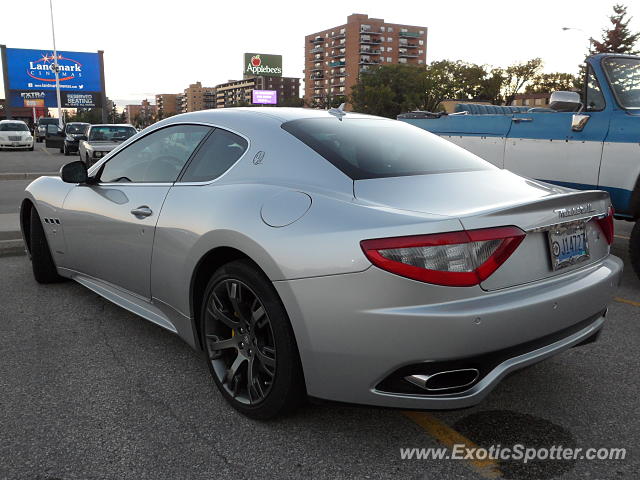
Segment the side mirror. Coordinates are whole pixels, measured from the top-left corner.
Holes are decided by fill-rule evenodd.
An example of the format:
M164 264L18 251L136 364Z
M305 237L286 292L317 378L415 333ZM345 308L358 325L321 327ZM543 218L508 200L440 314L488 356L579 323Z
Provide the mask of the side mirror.
M66 183L72 183L76 184L81 183L86 183L88 179L87 167L83 161L73 161L62 166L60 173L61 179Z
M569 91L558 91L552 93L550 97L549 107L555 111L564 112L574 112L582 110L582 105L579 92Z

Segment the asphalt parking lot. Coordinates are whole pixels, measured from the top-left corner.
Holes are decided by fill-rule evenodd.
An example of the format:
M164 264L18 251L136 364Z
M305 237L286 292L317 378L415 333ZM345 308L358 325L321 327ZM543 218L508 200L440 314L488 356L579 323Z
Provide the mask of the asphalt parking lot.
M247 420L228 407L210 379L204 361L176 336L123 310L73 282L43 286L33 281L27 256L0 256L0 479L74 480L79 479L345 478L506 479L640 479L638 372L640 368L640 282L632 273L626 249L631 224L618 221L613 253L625 260L624 280L609 310L607 325L599 342L571 350L506 378L481 405L470 409L445 412L413 412L352 406L308 404L291 417L269 422ZM513 461L493 462L474 459L448 460L401 460L400 448L448 447L462 443L470 448L522 444L528 447L626 448L625 460L538 460L525 464ZM52 152L0 152L0 174L14 167L19 154L33 171L75 159ZM19 186L0 181L0 208L11 209L19 200Z

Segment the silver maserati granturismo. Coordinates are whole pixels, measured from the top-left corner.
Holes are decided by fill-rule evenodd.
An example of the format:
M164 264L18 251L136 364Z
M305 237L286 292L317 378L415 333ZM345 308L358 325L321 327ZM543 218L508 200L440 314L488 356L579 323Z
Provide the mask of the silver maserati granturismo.
M240 412L255 418L270 418L295 408L304 398L414 409L447 409L476 405L509 373L576 345L595 341L604 323L608 304L621 278L622 262L609 253L614 233L609 195L601 191L575 191L517 176L425 131L402 122L342 111L275 108L237 108L187 113L161 121L125 141L88 170L81 160L64 165L58 177L40 177L28 186L21 207L21 227L37 282L46 283L71 278L116 304L180 336L202 354L223 397Z

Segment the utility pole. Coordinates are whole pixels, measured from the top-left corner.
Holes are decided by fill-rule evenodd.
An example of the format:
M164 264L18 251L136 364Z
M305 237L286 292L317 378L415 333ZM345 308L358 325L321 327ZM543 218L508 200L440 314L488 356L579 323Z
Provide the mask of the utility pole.
M60 129L64 128L63 127L63 122L61 106L60 84L59 81L59 73L58 56L56 46L54 24L53 15L52 0L49 0L50 6L51 21L53 44L53 49L54 63L53 68L55 77L56 87L57 105L58 117L58 121Z

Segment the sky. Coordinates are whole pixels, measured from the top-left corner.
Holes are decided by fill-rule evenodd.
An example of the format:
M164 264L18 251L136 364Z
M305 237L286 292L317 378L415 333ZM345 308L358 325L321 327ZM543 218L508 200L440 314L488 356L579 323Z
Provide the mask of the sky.
M205 87L242 77L243 52L283 54L284 76L303 77L305 35L346 23L346 17L352 13L361 13L393 23L402 23L428 27L427 62L443 59L458 60L501 67L536 57L543 58L545 71L575 72L584 58L590 35L599 40L615 1L602 0L539 0L535 2L493 0L473 1L450 0L437 2L429 0L400 2L387 0L302 2L298 1L241 1L181 0L177 2L150 0L53 0L57 49L74 51L104 51L107 96L119 105L138 104L145 98L153 100L155 93L180 93L190 84L200 80ZM49 0L31 0L27 2L0 0L0 44L15 48L52 49ZM640 31L640 2L627 0L628 11L634 17L630 25L633 31ZM4 97L4 86L0 77L0 98ZM311 5L323 5L311 11L302 9ZM562 31L564 26L577 28L582 30Z

